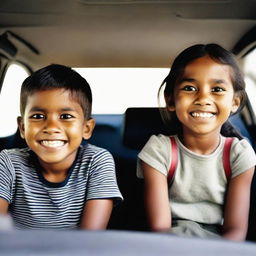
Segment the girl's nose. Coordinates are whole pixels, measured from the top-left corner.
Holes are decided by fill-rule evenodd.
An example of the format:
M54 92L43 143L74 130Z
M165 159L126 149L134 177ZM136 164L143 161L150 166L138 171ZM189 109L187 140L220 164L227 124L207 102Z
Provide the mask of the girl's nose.
M206 91L199 91L197 95L197 97L194 104L203 106L204 105L211 105L211 99L209 93Z

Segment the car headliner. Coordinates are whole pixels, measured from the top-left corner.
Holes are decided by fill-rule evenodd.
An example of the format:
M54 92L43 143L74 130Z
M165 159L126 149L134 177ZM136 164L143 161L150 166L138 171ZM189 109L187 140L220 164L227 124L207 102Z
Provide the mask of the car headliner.
M237 41L249 30L255 25L256 15L255 0L182 0L178 1L170 0L65 0L0 0L0 30L1 34L8 30L13 32L33 45L39 51L39 55L32 52L15 38L10 35L8 37L18 48L17 59L29 65L34 69L50 63L58 63L76 67L169 67L175 56L186 47L196 43L206 43L215 42L230 50L234 47Z

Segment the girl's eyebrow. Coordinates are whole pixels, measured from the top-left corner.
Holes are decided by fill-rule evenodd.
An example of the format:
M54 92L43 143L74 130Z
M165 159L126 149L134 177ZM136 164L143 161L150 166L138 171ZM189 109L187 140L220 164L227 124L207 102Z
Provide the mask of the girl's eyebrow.
M196 80L192 78L187 77L189 78L184 77L186 78L182 78L180 81L181 83L186 82L195 82Z
M192 78L187 77L189 78L184 77L186 78L182 78L180 81L180 83L187 82L196 82L196 79ZM212 79L212 81L216 84L226 84L226 80L220 79Z
M213 79L214 83L217 84L226 84L226 81L222 79Z

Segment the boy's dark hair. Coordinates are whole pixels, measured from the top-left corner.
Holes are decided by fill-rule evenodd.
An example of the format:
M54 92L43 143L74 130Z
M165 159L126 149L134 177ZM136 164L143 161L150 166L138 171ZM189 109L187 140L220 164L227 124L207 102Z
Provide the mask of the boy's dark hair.
M169 73L162 83L159 89L158 93L158 97L160 97L160 92L165 84L164 92L164 96L173 99L175 87L179 81L182 77L186 66L190 63L196 59L206 56L208 56L217 62L221 64L228 65L231 69L230 75L233 87L235 93L240 99L240 105L237 112L243 108L246 103L247 99L247 95L245 89L245 84L242 73L236 60L234 55L230 52L220 46L216 44L196 44L186 49L179 54L174 61L171 68ZM173 125L173 121L178 122L176 115L172 111L171 113L167 110L161 113L164 120L167 124L170 123L171 118ZM180 130L180 123L176 123L177 130ZM230 127L230 125L225 124L224 128L225 127ZM223 133L225 134L225 130Z
M20 112L22 117L24 114L28 96L32 95L36 92L40 91L56 89L63 89L69 91L71 97L78 101L82 108L86 119L91 118L92 96L90 87L87 81L78 73L69 67L62 65L56 64L52 64L34 72L33 74L26 78L22 84L20 96Z

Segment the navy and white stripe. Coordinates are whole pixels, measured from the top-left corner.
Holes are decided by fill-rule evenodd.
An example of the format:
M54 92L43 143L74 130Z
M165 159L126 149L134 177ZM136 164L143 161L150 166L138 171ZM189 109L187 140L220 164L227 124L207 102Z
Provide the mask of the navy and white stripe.
M104 149L88 144L85 146L81 146L78 153L76 161L70 169L68 177L62 183L53 183L46 181L40 171L40 167L35 156L32 151L28 149L19 149L3 150L0 154L0 196L9 202L10 206L10 212L13 218L16 228L43 229L74 229L78 227L84 204L86 200L95 199L102 199L110 198L114 200L121 200L122 197L117 185L115 173L115 168L113 159L110 153Z

